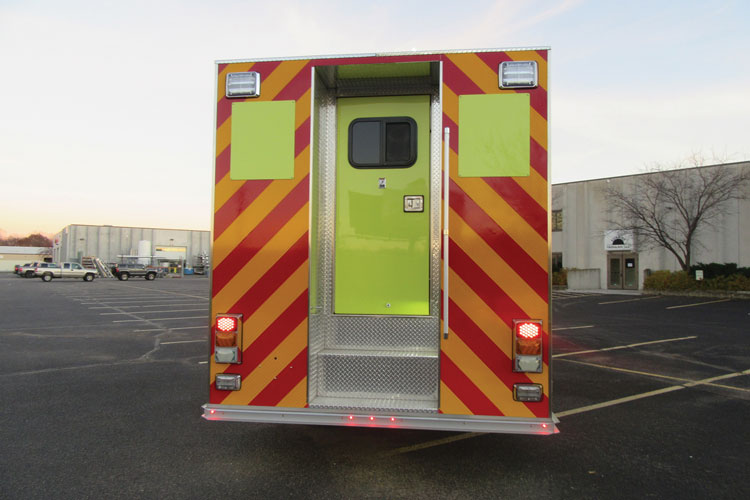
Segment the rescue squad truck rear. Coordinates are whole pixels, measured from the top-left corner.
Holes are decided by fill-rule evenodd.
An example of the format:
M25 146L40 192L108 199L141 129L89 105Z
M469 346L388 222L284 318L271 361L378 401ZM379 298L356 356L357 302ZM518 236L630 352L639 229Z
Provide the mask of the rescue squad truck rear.
M558 432L550 403L551 377L547 48L363 55L221 62L217 64L216 150L212 240L210 394L202 416L215 420L546 434Z

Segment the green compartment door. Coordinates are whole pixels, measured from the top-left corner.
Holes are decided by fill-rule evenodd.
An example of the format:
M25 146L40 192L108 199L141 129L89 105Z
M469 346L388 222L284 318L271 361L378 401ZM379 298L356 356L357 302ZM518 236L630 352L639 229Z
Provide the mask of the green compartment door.
M335 220L334 313L339 314L376 315L429 315L430 221L430 142L429 96L393 96L395 97L339 98L337 112L336 215Z

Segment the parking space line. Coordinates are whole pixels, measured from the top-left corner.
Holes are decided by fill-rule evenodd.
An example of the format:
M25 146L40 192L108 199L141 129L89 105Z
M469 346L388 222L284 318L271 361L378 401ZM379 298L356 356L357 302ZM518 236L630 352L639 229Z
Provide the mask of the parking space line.
M164 318L154 318L144 319L122 320L115 320L111 322L115 323L136 322L161 321L173 320L194 319L204 319L206 316L195 316L193 317L186 317Z
M117 304L113 305L89 307L88 309L92 310L99 309L114 309L137 308L166 307L174 305L179 306L202 306L207 304L201 303L189 303L175 302L173 303L165 303L145 305L125 305Z
M677 385L626 397L578 408L554 413L559 419L568 416L607 407L671 392L701 385L708 385L717 386L711 382L727 379L750 374L750 369L745 371L732 373L709 378L696 381L692 381L682 385ZM746 389L738 388L720 385L719 387L748 391Z
M660 298L660 296L651 296L653 297L640 298L628 299L612 301L602 302L598 303L598 305L601 305L614 304L632 302L645 300L649 300L657 298Z
M632 374L665 379L683 382L691 382L693 380L676 377L634 370L593 363L573 360L563 360L571 363L605 369Z
M559 418L563 418L572 415L586 412L616 405L628 402L646 398L679 390L687 388L684 386L670 386L670 387L626 397L582 407L561 412L555 412L555 415Z
M80 298L77 300L88 301L96 301L92 303L95 303L113 301L121 300L132 301L142 301L145 299L163 299L163 297L159 295L150 296L143 294L140 295L126 296L125 295L121 296L116 295L114 296L92 296L84 298ZM81 302L81 304L87 304L87 302Z
M160 345L182 344L191 343L205 342L209 339L199 339L199 340L179 341L164 342L160 342Z
M651 341L631 344L627 345L610 347L600 349L596 349L556 354L551 357L558 358L576 355L616 350L660 343L671 342L694 339L698 336L687 336L689 337L684 337Z
M705 305L710 304L720 303L729 301L732 299L720 299L722 300L717 300L697 303L682 305L681 305L666 307L666 309L674 309L690 307Z
M390 456L412 452L458 441L486 434L482 432L472 432L470 433L464 433L440 439L429 441L415 445L398 448L385 453L381 456Z
M172 331L177 330L202 329L208 328L207 324L203 326L178 327L166 328L144 329L133 330L134 333L138 332L142 332L161 331L168 330Z
M206 311L205 307L198 309L174 310L150 311L124 312L119 312L99 313L99 315L122 315L143 314L168 313L181 312L189 312L202 311Z
M208 298L204 296L199 296L188 294L163 290L159 290L157 289L140 287L132 285L122 285L123 287L127 287L134 288L140 290L146 290L150 292L157 293L169 294L174 295L191 297L195 298L208 300Z
M571 360L562 360L573 363L616 371L633 374L684 382L686 387L691 387L698 384L696 381L689 379L633 370L628 369L597 364ZM729 374L729 377L725 375L716 376L711 379L704 379L700 384L729 389L737 390L745 392L750 392L750 389L747 389L710 383L713 381L725 378L731 378L735 374ZM737 372L743 374L747 372Z
M595 325L587 325L583 326L566 327L558 328L552 328L552 331L574 330L579 329L586 329L595 327Z
M121 304L153 303L156 301L163 303L173 304L187 302L197 300L194 298L176 298L172 299L168 297L159 296L149 297L145 298L142 296L137 298L129 299L114 298L105 300L99 300L92 302L81 302L80 305L92 305L115 304ZM207 302L208 298L204 301Z

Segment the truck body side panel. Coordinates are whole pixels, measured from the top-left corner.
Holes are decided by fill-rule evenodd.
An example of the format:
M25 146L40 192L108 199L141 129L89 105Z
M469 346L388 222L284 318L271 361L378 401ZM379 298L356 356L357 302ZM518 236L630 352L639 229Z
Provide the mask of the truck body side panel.
M546 51L519 51L468 54L446 54L444 61L443 88L443 126L451 128L450 160L449 337L441 341L441 413L454 414L511 416L518 417L550 417L548 348L544 352L544 372L539 374L512 373L512 319L542 319L544 346L549 346L548 222ZM530 168L528 176L510 177L461 177L458 172L461 160L459 148L460 134L459 98L465 95L500 94L513 92L528 93L530 97ZM501 62L510 60L536 60L539 67L539 85L536 89L499 90L497 68ZM543 383L545 398L541 403L525 403L514 401L512 392L514 383Z
M309 185L310 70L308 61L271 62L227 64L219 66L214 211L212 289L212 312L243 314L243 363L239 365L220 365L211 360L211 380L217 373L228 372L242 374L242 390L233 392L217 391L212 383L210 402L216 404L304 407L306 403L307 344ZM295 101L294 174L293 179L259 180L234 180L230 178L231 146L231 104L241 100L224 98L224 74L256 70L263 76L263 93L256 101Z

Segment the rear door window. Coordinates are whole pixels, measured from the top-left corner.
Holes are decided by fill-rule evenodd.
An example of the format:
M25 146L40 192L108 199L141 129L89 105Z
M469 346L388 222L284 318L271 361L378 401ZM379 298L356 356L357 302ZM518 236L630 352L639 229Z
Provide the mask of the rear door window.
M411 117L374 117L353 120L349 127L348 141L349 151L349 163L356 168L404 168L412 166L417 161L417 124Z

